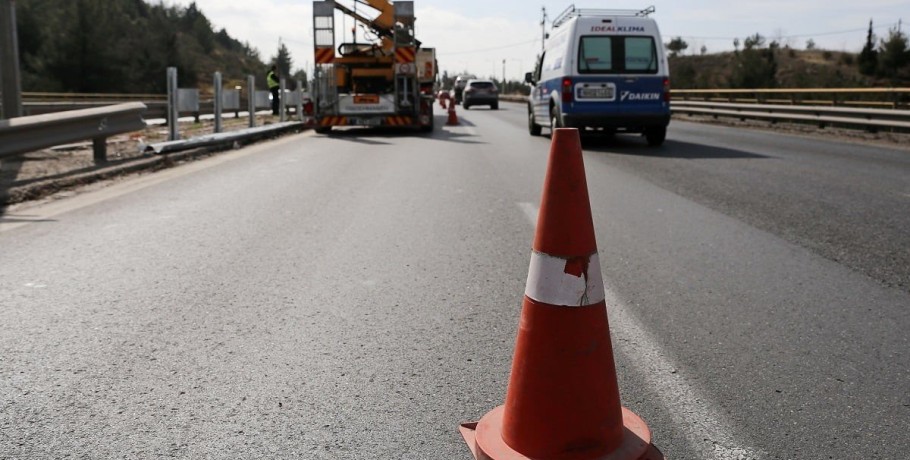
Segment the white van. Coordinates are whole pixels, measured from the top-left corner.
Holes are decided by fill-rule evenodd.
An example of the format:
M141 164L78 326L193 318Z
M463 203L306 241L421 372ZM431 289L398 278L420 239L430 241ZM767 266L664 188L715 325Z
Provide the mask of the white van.
M609 132L643 133L650 145L657 146L663 144L670 119L670 85L668 64L657 24L649 15L655 11L653 7L639 11L629 10L579 9L571 6L554 20L552 29L545 42L544 52L538 61L534 72L526 74L525 79L531 86L528 109L528 126L531 135L540 135L542 127L567 127L600 129Z

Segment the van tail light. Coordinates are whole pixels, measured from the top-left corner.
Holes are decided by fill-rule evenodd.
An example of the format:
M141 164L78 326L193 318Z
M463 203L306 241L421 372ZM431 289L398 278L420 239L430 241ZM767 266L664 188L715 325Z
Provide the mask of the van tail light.
M562 101L564 103L572 103L574 94L572 80L569 78L564 78L562 81L561 91Z
M475 92L474 88L468 88L464 90L464 92L470 94Z
M668 103L671 101L671 91L670 82L669 78L664 78L663 83L664 101Z

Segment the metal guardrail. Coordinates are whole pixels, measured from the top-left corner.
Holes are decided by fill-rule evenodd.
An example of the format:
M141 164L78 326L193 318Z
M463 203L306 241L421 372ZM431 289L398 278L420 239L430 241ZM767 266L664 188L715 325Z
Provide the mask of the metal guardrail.
M910 110L877 109L821 106L799 106L775 104L756 104L690 101L682 101L674 100L671 104L671 112L681 113L731 117L743 119L764 119L772 121L793 121L817 123L821 127L828 125L840 125L870 129L887 128L910 129Z
M852 106L900 109L910 107L910 88L902 87L891 88L785 88L737 89L672 89L673 102L681 100L686 101L697 100L709 102L746 103L760 103L802 105ZM874 97L874 100L866 99L857 99L857 97L866 98Z
M130 102L110 106L48 114L13 118L8 120L0 120L0 158L63 144L89 139L93 141L94 160L97 164L106 162L106 139L111 136L144 129L146 125L141 115L148 109L142 102Z

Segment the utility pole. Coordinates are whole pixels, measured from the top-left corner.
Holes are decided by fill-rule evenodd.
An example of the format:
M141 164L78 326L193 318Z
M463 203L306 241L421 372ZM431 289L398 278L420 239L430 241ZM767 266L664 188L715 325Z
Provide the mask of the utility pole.
M503 90L505 90L506 74L506 59L503 59L502 62L502 71L503 79L502 77L503 86Z
M542 18L540 23L542 31L541 50L541 56L544 52L545 46L545 41L547 37L546 30L546 23L548 18L545 6L542 6Z
M2 110L0 117L7 119L22 116L21 95L21 87L15 9L15 0L0 0L0 90L2 90Z

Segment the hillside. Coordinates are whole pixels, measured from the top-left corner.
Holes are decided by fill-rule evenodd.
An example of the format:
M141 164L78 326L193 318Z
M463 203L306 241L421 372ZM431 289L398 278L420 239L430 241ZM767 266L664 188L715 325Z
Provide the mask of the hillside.
M857 54L844 52L821 50L799 50L784 48L763 48L701 55L686 55L670 57L671 80L674 88L683 89L726 88L823 88L850 87L899 86L910 84L910 80L903 75L887 78L863 75L859 70Z
M226 84L241 84L249 73L264 78L256 78L264 85L265 65L256 50L232 37L223 29L215 31L209 21L194 3L185 8L158 3L151 5L142 0L19 0L16 5L23 91L97 93L166 93L166 67L177 66L181 87L210 86L213 71L222 71Z

